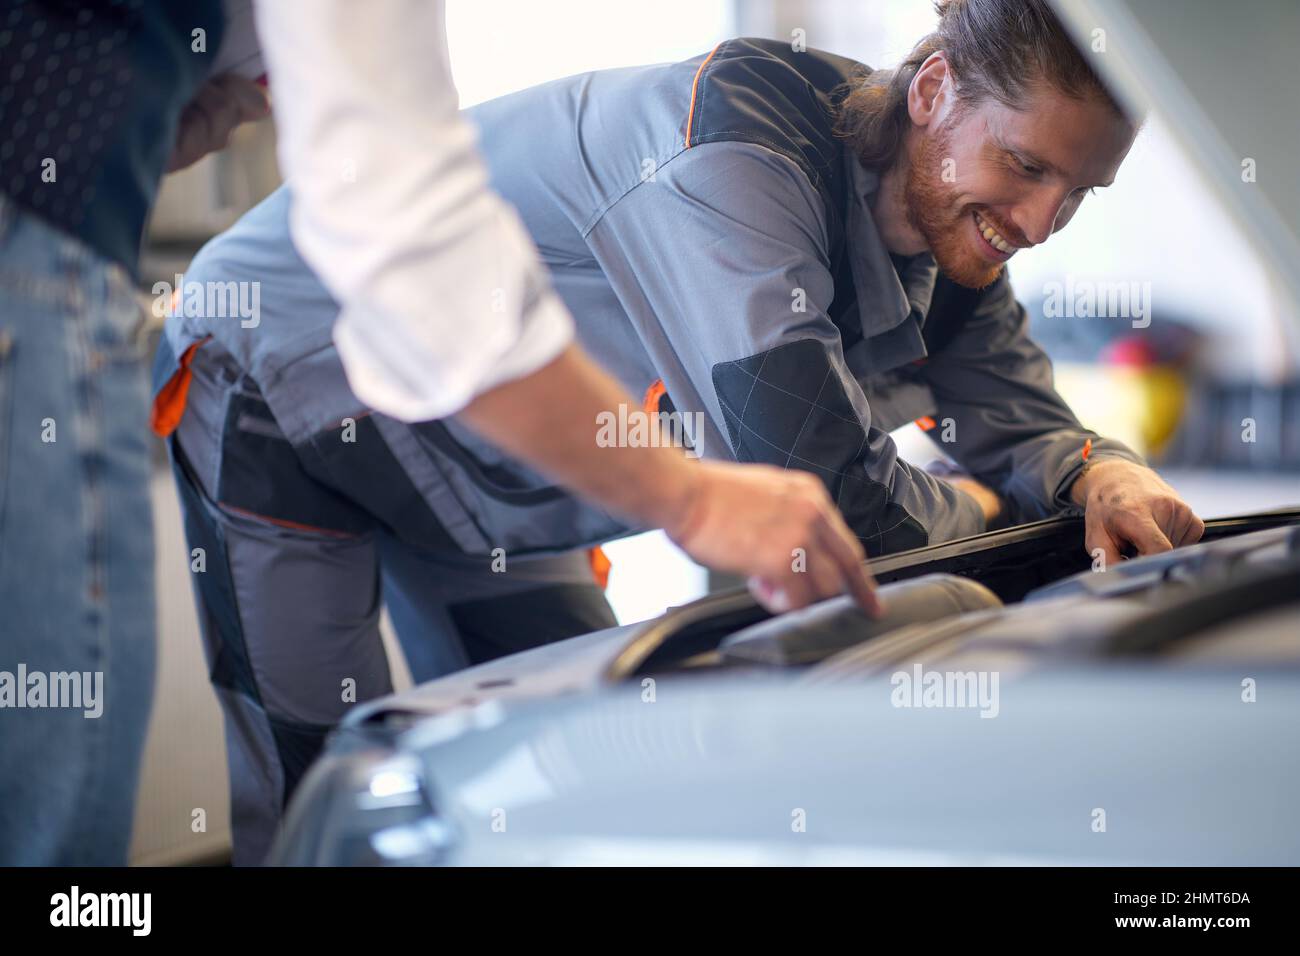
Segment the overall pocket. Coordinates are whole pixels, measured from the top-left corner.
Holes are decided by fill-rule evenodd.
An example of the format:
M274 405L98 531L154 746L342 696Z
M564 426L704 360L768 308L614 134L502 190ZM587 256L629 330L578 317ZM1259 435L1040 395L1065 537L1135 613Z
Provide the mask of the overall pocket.
M216 496L218 507L235 510L278 524L331 535L354 536L366 533L374 526L371 517L332 489L320 483L306 471L297 451L287 439L261 396L237 389L229 397L221 442L221 453Z

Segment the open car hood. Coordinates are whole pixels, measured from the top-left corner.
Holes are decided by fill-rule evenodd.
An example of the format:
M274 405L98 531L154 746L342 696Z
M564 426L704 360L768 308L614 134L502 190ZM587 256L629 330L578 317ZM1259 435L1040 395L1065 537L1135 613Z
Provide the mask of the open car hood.
M1300 4L1292 0L1249 0L1245 3L1226 3L1221 0L1051 0L1062 19L1119 99L1136 113L1159 111L1207 186L1226 207L1288 298L1282 310L1294 327L1300 326L1300 191L1294 165L1300 153L1300 99L1295 94L1295 48L1300 36ZM1243 182L1243 161L1254 160L1255 181Z
M743 587L709 595L647 621L598 631L539 647L482 664L355 707L343 722L344 729L371 730L385 737L432 715L471 711L485 703L543 699L589 693L606 686L642 681L647 677L709 670L698 662L714 653L728 636L772 618ZM1008 604L1020 602L1031 592L1072 587L1067 580L1090 569L1091 560L1082 547L1082 518L1058 517L882 557L871 562L873 574L880 585L953 574L977 583ZM1207 545L1252 532L1300 525L1300 509L1282 509L1256 514L1207 520L1203 542ZM1106 577L1110 589L1123 590L1134 584L1135 575L1164 575L1164 563L1159 556L1123 564ZM1186 548L1170 554L1189 556Z

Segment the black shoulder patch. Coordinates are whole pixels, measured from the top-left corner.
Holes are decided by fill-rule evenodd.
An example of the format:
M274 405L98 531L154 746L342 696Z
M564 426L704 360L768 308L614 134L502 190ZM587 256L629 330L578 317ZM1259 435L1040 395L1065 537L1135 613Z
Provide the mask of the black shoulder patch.
M862 63L813 49L795 52L789 42L741 37L724 42L702 68L689 119L691 134L686 146L719 141L742 141L760 144L791 159L801 167L836 217L843 205L842 142L833 131L835 106L849 79L868 70Z
M869 453L869 437L831 365L824 344L814 339L803 339L739 360L716 364L712 370L712 378L734 453L740 462L769 464L808 471L822 479L849 525L871 556L928 545L928 534L924 527L900 506L889 500L887 487L869 477L863 465L863 456Z

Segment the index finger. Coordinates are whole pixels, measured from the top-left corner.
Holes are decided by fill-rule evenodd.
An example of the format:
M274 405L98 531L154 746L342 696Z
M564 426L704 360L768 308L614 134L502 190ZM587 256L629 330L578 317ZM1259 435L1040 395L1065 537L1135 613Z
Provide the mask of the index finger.
M830 559L834 562L847 591L854 600L870 617L877 618L884 614L884 608L876 592L876 583L866 563L859 544L835 511L825 516L819 527L819 540Z
M1090 519L1087 523L1084 548L1096 563L1098 549L1102 552L1102 570L1117 565L1122 561L1120 542L1116 541L1102 522Z

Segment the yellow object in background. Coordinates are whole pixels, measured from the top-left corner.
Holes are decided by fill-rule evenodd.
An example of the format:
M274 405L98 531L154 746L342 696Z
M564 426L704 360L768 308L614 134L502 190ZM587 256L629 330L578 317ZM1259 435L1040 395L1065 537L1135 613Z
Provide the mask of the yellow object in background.
M1186 405L1187 385L1183 374L1173 367L1156 365L1138 366L1059 362L1056 366L1056 387L1087 428L1123 442L1144 456L1158 457L1175 433Z

